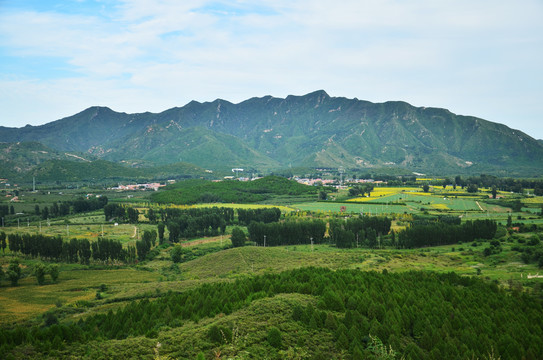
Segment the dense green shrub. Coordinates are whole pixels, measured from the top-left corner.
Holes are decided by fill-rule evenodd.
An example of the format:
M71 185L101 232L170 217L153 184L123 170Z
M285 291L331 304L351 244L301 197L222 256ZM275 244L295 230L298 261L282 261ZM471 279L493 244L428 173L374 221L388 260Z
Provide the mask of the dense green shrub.
M276 327L271 327L268 331L267 336L267 340L270 345L275 348L281 348L282 344L282 338L280 330Z

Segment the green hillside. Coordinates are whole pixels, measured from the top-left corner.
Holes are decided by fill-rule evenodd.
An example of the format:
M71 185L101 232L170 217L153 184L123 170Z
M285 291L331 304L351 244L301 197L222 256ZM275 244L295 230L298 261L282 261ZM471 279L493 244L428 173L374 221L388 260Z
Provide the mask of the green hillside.
M237 104L222 100L204 103L192 102L182 107L170 109L158 114L147 113L133 114L117 113L108 108L93 107L73 116L40 126L28 126L18 129L0 127L0 141L39 141L52 148L62 151L77 151L113 161L144 160L159 164L173 163L181 161L216 170L237 167L250 167L266 171L294 166L317 167L343 167L361 169L401 168L424 173L491 173L501 175L538 175L543 167L543 147L540 142L521 132L500 124L473 117L456 115L445 109L417 107L399 101L380 103L329 96L325 91L318 91L302 96L289 96L284 99L270 97L253 98Z
M270 199L273 196L283 195L298 196L312 196L315 200L318 189L314 187L303 185L291 180L276 176L269 176L267 177L248 182L232 180L228 181L214 182L203 180L192 180L182 181L168 186L164 189L152 195L152 200L159 203L190 204L212 202L237 203L252 203L259 202Z
M0 178L5 178L11 181L17 181L30 182L34 176L39 182L69 181L67 182L131 179L161 179L170 178L175 179L197 177L213 177L210 173L195 165L183 162L169 163L160 165L150 162L135 161L128 166L129 162L118 163L99 159L92 155L73 152L60 152L47 147L37 142L22 142L20 143L0 143Z

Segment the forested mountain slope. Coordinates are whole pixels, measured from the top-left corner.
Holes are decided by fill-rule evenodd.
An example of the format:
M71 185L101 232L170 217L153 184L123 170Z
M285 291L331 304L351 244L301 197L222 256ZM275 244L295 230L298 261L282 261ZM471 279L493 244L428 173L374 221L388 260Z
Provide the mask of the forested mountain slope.
M253 98L237 104L222 100L203 103L193 101L182 107L170 109L158 114L147 113L135 114L117 113L108 108L93 107L73 116L40 126L28 126L18 129L0 127L0 141L38 141L57 150L83 152L114 161L141 159L161 164L183 161L206 167L225 168L241 166L262 169L276 169L291 166L368 168L377 167L402 167L413 171L432 172L446 171L450 172L537 173L543 166L543 144L522 132L500 124L473 117L456 115L445 109L414 107L404 102L373 103L366 101L329 96L325 91L317 91L303 96L289 96L284 99L271 97Z

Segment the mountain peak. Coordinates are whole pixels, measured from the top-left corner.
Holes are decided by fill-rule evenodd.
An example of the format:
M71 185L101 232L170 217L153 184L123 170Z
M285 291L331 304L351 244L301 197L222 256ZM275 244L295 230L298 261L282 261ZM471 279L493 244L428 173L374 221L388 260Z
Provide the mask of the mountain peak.
M90 153L113 161L141 160L162 164L180 161L188 161L211 168L252 167L264 171L290 166L323 167L344 167L361 169L395 167L425 173L469 173L492 172L502 174L537 174L543 166L543 145L538 141L505 126L475 118L456 115L444 109L415 107L401 100L378 103L340 97L330 97L326 91L319 90L300 96L290 95L283 99L270 96L249 99L237 104L221 99L203 103L192 101L186 105L159 113L129 114L115 112L109 108L95 106L73 116L46 125L19 129L0 128L0 141L38 141L57 150Z

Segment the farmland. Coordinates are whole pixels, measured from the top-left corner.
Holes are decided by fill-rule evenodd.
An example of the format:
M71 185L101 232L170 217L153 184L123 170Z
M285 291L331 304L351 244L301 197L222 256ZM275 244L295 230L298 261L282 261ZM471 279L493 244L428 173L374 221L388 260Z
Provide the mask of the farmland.
M448 279L450 273L474 282L473 289L494 289L505 305L514 294L525 293L522 306L532 311L532 319L541 319L542 278L532 277L542 271L538 255L541 250L541 198L502 192L499 199L490 199L486 189L468 194L465 190L432 186L427 193L418 187L383 187L374 187L370 196L348 198L345 190L334 192L327 188L328 200L319 200L316 192L291 196L278 194L258 203L213 203L181 204L155 203L147 192L120 193L98 189L71 189L60 192L21 192L22 203L15 203L16 214L6 216L6 225L0 231L7 234L40 235L96 243L101 237L120 243L125 251L142 245L144 234L156 232L161 221L165 221L164 239L151 246L151 252L135 261L91 259L90 263L48 259L12 252L9 246L1 253L0 262L5 275L13 259L19 258L22 275L16 286L10 286L6 275L0 283L0 324L4 330L17 332L20 326L52 331L58 326L83 331L86 342L69 337L38 344L29 335L26 342L0 348L5 354L15 358L123 357L148 358L167 356L177 359L250 358L260 355L264 358L355 358L375 356L370 345L374 336L393 348L397 358L440 358L431 345L398 330L386 331L379 324L392 324L389 313L377 316L366 308L362 314L369 325L352 331L366 331L365 335L342 338L338 328L348 316L348 291L333 287L312 292L301 286L288 292L275 283L276 276L289 278L311 266L307 279L323 271L346 272L347 278L363 273L374 274L394 295L398 284L385 274L394 274L394 279L428 276L427 285L442 275ZM307 237L295 245L254 246L255 239L247 239L246 246L234 247L231 238L237 228L250 237L250 228L242 222L238 211L247 211L254 216L272 207L279 208L281 224L321 221L326 223L326 242L312 244ZM494 237L416 248L402 248L398 242L399 232L415 226L415 221L431 224L438 219L453 220L464 225L476 221L496 220L498 225ZM78 198L90 193L108 197L109 203L137 210L138 216L132 224L127 218L106 220L102 209L44 219L35 213L35 206L50 207L55 203ZM391 233L377 234L372 243L372 229L366 229L354 246L343 248L332 242L337 226L350 226L361 214L363 219L377 218L390 220ZM186 223L191 216L201 219L223 213L221 209L230 209L235 216L224 224L224 230L193 231L196 235L169 242L173 222ZM169 307L171 318L148 314L139 324L132 318L132 331L124 325L128 320L119 321L123 329L106 327L116 317L149 303ZM462 355L480 357L495 349L504 360L519 355L499 340L480 339L482 347L462 347ZM231 285L255 281L260 278L267 285L260 290L246 288L218 306L206 293L226 294ZM305 309L310 303L323 318L313 325L291 318L299 305ZM532 339L532 346L510 333L523 357L535 359L543 345L539 339ZM59 265L59 277L55 280L47 274L42 284L38 284L35 269L41 263ZM184 305L199 301L203 304L196 313L183 315L185 309L174 301L174 295L191 294L194 299ZM279 329L283 342L277 347L266 339L270 326ZM330 288L345 297L343 304L336 308L329 296ZM226 333L228 339L216 341L210 330L215 327ZM452 354L450 346L456 342L451 336L450 344L441 344L441 354ZM326 316L334 318L336 325L324 325ZM519 209L512 209L515 201L521 201ZM153 221L149 212L154 212L158 219ZM433 297L429 302L443 302ZM268 234L269 245L273 234ZM92 323L94 333L88 330Z

